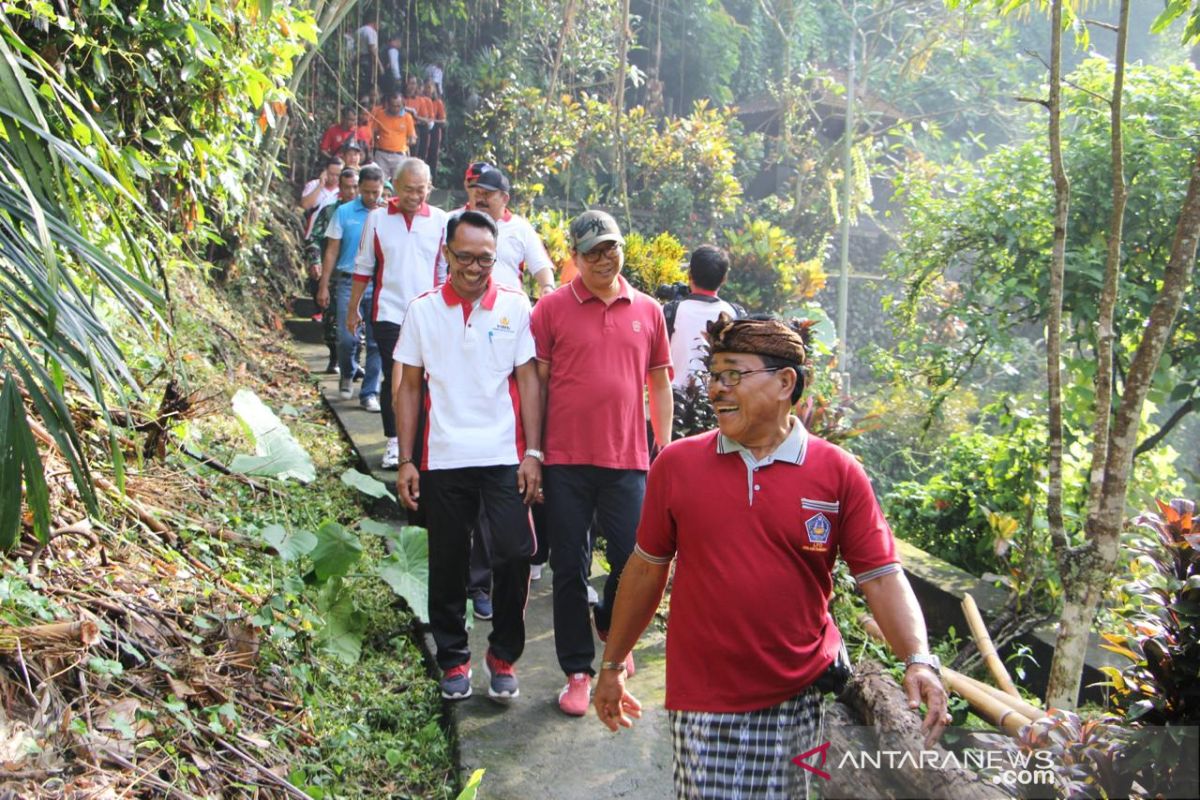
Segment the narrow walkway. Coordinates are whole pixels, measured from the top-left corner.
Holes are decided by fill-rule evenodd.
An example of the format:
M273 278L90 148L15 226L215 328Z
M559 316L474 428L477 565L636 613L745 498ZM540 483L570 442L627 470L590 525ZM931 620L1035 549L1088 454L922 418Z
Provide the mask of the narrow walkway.
M537 797L571 800L614 798L654 799L671 797L671 754L666 712L662 708L665 683L662 634L647 634L635 651L638 669L629 687L644 705L644 716L633 729L611 734L591 712L584 718L568 718L557 709L557 694L565 681L555 658L551 600L551 574L548 568L543 579L532 583L526 616L528 645L518 667L522 695L508 708L488 700L482 661L491 624L478 621L470 631L474 660L473 697L448 706L459 736L460 758L464 781L476 768L486 769L479 797L489 800L524 800ZM337 396L337 377L322 374L327 358L317 324L301 320L287 324L297 340L297 348L319 383L325 398L362 460L376 477L392 485L396 473L377 470L384 443L378 415L360 410L356 400L344 401ZM597 573L592 582L599 591L604 577Z

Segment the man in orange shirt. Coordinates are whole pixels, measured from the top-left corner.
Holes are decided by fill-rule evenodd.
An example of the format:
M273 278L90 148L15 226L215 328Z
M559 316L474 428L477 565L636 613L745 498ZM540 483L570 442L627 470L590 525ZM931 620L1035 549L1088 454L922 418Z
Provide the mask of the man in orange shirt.
M406 112L403 98L397 91L388 96L385 107L376 107L372 113L374 133L374 162L382 168L387 179L393 180L400 166L409 156L409 148L417 142L417 137L412 116Z
M418 80L416 76L410 76L407 81L405 89L404 106L414 115L418 142L414 155L426 161L429 139L433 118L433 105L429 98L422 94Z

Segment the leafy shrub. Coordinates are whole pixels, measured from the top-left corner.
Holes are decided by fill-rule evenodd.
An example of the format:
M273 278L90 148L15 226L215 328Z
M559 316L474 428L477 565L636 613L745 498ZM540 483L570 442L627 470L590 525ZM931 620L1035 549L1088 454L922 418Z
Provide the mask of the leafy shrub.
M778 313L799 300L810 299L825 285L826 277L819 258L803 261L798 258L796 239L779 227L763 220L754 219L739 229L725 231L731 264L725 295L743 305L747 310Z
M684 265L687 255L686 248L671 234L664 231L650 240L635 232L626 235L624 276L636 287L651 294L661 285L688 281Z
M1124 621L1124 630L1104 634L1104 648L1124 656L1133 662L1122 671L1106 667L1115 705L1130 719L1153 724L1197 724L1200 720L1200 528L1194 516L1195 502L1176 498L1169 505L1158 501L1160 514L1144 513L1132 521L1141 532L1128 545L1135 555L1133 563L1134 579L1121 587L1118 596L1122 604L1116 611Z

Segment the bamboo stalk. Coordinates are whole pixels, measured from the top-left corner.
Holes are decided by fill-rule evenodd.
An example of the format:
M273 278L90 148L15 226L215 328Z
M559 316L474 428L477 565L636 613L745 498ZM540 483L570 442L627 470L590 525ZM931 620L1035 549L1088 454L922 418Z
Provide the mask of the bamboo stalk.
M1020 698L1020 695L998 654L976 603L970 593L965 593L961 603L963 612L977 647L980 653L1001 690L1014 697Z
M1018 735L1022 727L1030 724L1032 720L1017 711L1002 699L989 693L979 684L952 670L943 669L942 678L948 689L965 698L974 710L992 724L1012 736Z
M960 679L981 689L993 697L1004 702L1020 714L1032 720L1038 719L1047 716L1047 712L1034 706L1022 698L1009 695L997 688L943 666L942 670L943 676L951 672L956 679Z
M21 627L0 627L0 653L9 654L20 650L26 652L62 645L87 647L100 641L100 631L96 622L86 619Z

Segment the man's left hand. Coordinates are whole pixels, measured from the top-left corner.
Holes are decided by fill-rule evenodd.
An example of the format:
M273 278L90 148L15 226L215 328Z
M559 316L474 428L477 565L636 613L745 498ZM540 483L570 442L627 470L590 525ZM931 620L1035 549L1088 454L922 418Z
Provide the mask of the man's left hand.
M903 687L908 698L910 708L917 709L923 701L928 709L921 725L925 747L930 749L939 739L944 729L951 719L948 709L948 696L939 676L928 666L920 664L913 664L906 670L903 682Z
M541 487L542 481L541 462L533 456L525 456L518 467L517 478L517 489L523 496L524 502L529 505L542 500L542 491Z

